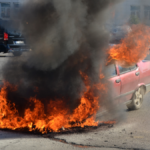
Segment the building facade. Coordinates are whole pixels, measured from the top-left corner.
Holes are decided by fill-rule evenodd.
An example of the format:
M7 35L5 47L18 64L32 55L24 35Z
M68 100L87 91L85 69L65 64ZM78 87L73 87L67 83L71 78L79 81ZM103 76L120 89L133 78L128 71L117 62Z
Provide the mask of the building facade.
M150 25L150 0L125 0L121 2L114 6L114 13L115 13L114 17L111 21L111 24L112 22L113 26L117 26L121 25L128 24L131 18L133 17L138 19L141 23L145 23L146 25Z
M140 20L140 22L144 22L145 24L150 26L150 0L123 0L125 1L120 0L120 3L116 4L112 9L113 12L111 13L113 14L110 18L107 24L110 26L118 26L126 24L128 24L130 19L134 16ZM0 0L0 20L8 20L15 19L15 12L16 14L19 8L21 3L25 2L27 0Z
M20 4L19 0L0 0L0 19L3 20L9 20L14 18L15 17L14 14L17 13L18 7L19 9Z

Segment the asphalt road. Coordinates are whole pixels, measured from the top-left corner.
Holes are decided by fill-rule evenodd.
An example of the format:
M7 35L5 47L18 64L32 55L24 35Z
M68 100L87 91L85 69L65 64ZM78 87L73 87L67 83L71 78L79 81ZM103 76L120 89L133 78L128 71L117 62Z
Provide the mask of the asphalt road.
M115 115L114 117L119 116L119 121L113 126L101 126L97 128L93 129L84 130L84 131L73 132L54 134L39 135L31 133L20 133L13 131L0 130L0 150L28 150L26 149L33 150L60 150L83 149L94 150L92 149L99 150L97 149L104 150L119 150L123 149L132 150L150 150L150 93L145 96L142 108L136 111L127 111L126 107L123 105L115 114L106 112L99 112L97 115L97 119L101 120L105 120L109 118L111 118ZM7 57L2 57L5 56L0 54L0 79L2 79L1 72L1 67L6 63L8 59L15 59L11 55L7 55Z

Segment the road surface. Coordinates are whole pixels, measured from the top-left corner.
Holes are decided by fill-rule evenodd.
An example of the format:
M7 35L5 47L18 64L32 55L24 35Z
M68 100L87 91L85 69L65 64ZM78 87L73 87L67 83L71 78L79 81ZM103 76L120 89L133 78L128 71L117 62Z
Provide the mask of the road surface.
M0 150L28 150L26 149L33 150L60 150L83 149L94 150L92 149L99 150L119 150L123 149L130 150L150 150L150 94L147 94L145 97L142 108L136 111L127 111L126 107L123 105L119 111L114 114L120 116L119 121L113 126L101 126L97 128L83 132L77 132L62 134L61 133L57 134L53 134L39 135L31 133L20 133L13 131L0 130ZM0 79L2 79L1 72L1 67L6 63L8 59L15 59L11 55L7 55L7 57L1 57L4 55L0 55ZM109 113L105 112L99 112L96 118L102 120L109 117Z

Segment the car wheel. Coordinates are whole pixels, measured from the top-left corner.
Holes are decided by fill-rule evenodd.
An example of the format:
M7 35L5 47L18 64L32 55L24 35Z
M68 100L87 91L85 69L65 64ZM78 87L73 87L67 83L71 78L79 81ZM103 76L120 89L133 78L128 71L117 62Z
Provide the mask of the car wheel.
M22 52L13 52L13 55L16 56L21 56L22 54Z
M132 97L131 103L127 104L127 108L130 110L136 110L140 108L141 108L142 104L145 91L144 90L141 86L140 88L138 88L135 92Z

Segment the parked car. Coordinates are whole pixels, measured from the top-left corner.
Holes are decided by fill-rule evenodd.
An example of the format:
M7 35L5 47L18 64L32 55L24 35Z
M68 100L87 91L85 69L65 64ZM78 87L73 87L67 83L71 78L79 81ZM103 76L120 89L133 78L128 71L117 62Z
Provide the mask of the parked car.
M142 105L144 94L148 93L150 90L150 61L148 60L143 60L133 66L124 68L125 67L122 67L116 62L113 64L108 65L106 70L107 76L108 74L109 81L113 90L112 94L114 99L118 102L126 102L128 109L133 110L139 109Z
M26 52L31 51L31 48L27 44L25 39L21 33L21 32L14 30L16 31L12 30L8 30L8 29L1 26L0 27L0 44L3 45L4 45L2 49L1 47L0 50L0 51L5 53L10 52L8 53L13 53L14 56L19 56L23 53L21 52ZM4 52L4 47L5 46L6 48L7 46L11 49L9 50L5 50Z

